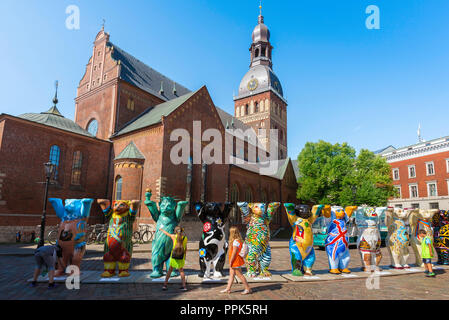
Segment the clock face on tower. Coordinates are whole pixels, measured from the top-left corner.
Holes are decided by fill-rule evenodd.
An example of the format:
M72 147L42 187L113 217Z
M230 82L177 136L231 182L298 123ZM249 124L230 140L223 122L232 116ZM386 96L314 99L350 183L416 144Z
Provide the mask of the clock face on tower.
M256 79L251 79L248 83L248 85L247 86L250 91L253 91L257 89L258 85L258 80Z

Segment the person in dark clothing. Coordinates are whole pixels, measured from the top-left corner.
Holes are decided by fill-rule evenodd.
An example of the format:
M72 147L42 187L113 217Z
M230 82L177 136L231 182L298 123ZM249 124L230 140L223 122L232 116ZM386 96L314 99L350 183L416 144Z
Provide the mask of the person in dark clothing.
M54 282L55 266L57 262L63 265L62 254L62 248L58 245L54 245L50 246L43 246L37 249L34 255L36 263L32 284L33 287L36 286L37 280L42 268L42 266L46 266L48 271L49 281L48 287L52 289L55 285Z

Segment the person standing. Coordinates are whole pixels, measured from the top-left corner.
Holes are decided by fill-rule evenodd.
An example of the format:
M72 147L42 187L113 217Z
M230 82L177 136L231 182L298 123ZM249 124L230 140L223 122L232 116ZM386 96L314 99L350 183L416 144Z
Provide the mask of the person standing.
M45 265L48 271L48 275L49 281L48 288L50 289L55 287L54 278L55 271L55 267L56 263L60 263L61 265L65 267L63 263L62 256L62 248L58 245L52 245L50 246L42 246L36 250L34 255L36 263L33 279L32 284L31 282L32 287L35 287L37 283L37 280L43 266Z
M220 293L231 293L231 288L233 283L236 275L241 281L246 289L240 294L244 295L252 293L247 281L243 274L241 270L245 263L244 259L248 251L246 243L244 243L239 230L235 225L230 228L229 243L231 244L229 252L229 256L230 272L228 283L225 289L220 291Z
M178 269L181 277L182 283L181 291L187 291L185 274L184 269L185 262L187 249L187 238L184 234L184 229L177 225L174 230L174 234L170 234L161 228L159 230L172 239L173 243L173 247L170 259L169 271L168 269L164 283L163 290L167 290L168 281L174 268L176 271Z
M424 264L425 268L425 272L427 272L426 276L429 277L435 277L436 274L433 271L431 260L433 257L433 242L431 237L427 235L426 231L423 229L421 229L418 235L421 240L421 252L422 260Z

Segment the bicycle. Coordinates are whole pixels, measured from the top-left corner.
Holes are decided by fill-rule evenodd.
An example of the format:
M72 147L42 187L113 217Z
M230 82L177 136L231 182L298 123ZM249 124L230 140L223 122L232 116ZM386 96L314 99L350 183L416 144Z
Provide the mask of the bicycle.
M58 229L52 229L54 230L50 230L47 234L47 240L50 245L55 245L58 239Z
M151 242L153 238L154 234L154 233L151 229L151 225L139 225L139 230L134 231L133 234L132 239L132 243L134 244L141 243L139 244L147 243Z

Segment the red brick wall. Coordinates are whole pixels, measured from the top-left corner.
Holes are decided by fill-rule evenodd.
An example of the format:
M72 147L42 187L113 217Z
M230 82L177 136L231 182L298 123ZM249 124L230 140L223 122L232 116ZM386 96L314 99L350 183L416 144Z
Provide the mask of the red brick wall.
M158 181L161 177L162 159L163 135L163 129L161 124L157 124L157 125L123 136L113 139L113 158L120 154L127 145L132 141L134 142L136 146L145 158L142 172L143 178L141 182L142 189L139 197L135 199L135 200L143 200L139 212L140 217L150 219L151 215L143 202L145 198L145 191L148 186L152 191L152 200L157 201ZM127 193L128 183L132 189L135 184L134 180L136 177L136 169L131 169L123 170L115 170L111 182L115 180L119 173L124 178L123 191ZM124 193L123 199L128 200L134 200L134 199L126 199ZM143 222L148 223L153 220L143 221ZM129 196L133 196L134 193L130 193Z
M278 133L279 135L278 142L284 152L284 158L287 157L287 105L277 95L270 91L269 91L248 97L235 101L235 114L237 114L237 108L241 108L247 104L250 105L251 101L257 102L264 101L264 108L266 108L265 101L267 98L270 102L270 106L268 119L252 121L253 122L244 122L253 128L257 132L258 128L261 128L261 123L264 122L263 128L267 130L277 127L279 131ZM274 112L274 103L276 103L281 111L282 117ZM281 139L280 134L280 129L284 130L283 139ZM256 113L250 114L248 115L252 116L256 115ZM239 118L243 118L239 112ZM247 116L245 113L245 117Z
M449 173L447 172L446 161L449 157L449 152L442 152L440 153L434 154L402 161L389 163L392 169L399 168L399 172L400 180L393 180L393 185L401 185L402 199L410 198L409 189L409 183L418 183L418 189L419 197L428 197L427 185L426 181L437 181L437 186L438 196L448 196L448 186L447 179L449 179ZM435 175L427 176L426 162L430 162L434 162ZM416 178L409 178L408 171L408 165L415 165L416 174Z
M0 150L0 172L5 174L2 191L6 205L0 207L0 214L12 215L0 220L0 225L9 225L40 224L40 217L43 206L44 185L37 183L45 181L43 164L49 161L50 147L57 144L61 150L59 172L59 186L52 186L49 191L49 197L60 198L64 200L68 198L103 198L107 196L108 184L108 160L110 143L77 135L14 118L8 117L3 121L4 129L2 143ZM83 152L83 161L81 187L71 185L73 154L78 150ZM50 223L56 223L53 209L49 204L48 209ZM99 214L99 207L94 204L91 215L95 216ZM27 216L34 217L27 220Z
M131 85L124 81L120 80L119 85L118 108L117 115L117 119L116 130L119 131L126 124L138 116L147 109L151 106L155 106L159 104L164 102L164 101L146 92ZM133 98L134 104L134 110L128 109L128 100Z
M224 148L224 129L219 116L205 86L200 91L164 120L164 127L165 131L164 142L164 151L162 177L167 178L165 193L177 197L180 199L186 199L187 184L187 164L175 165L170 161L170 150L179 142L170 142L170 136L172 130L179 129L184 129L188 131L193 140L193 121L201 121L201 135L206 130L210 128L215 128L220 130L222 139L222 147ZM209 201L222 202L226 201L228 174L228 165L222 164L210 164L207 170L207 189L205 201ZM194 164L192 174L192 184L191 197L192 201L200 201L203 187L202 168L201 164ZM193 143L191 139L190 149L193 157ZM210 143L211 142L202 142L202 149ZM224 150L221 155L224 160Z
M98 130L97 137L100 139L108 139L114 131L115 125L115 117L114 119L117 96L117 83L109 83L103 87L76 98L75 122L86 130L92 118L98 120Z

